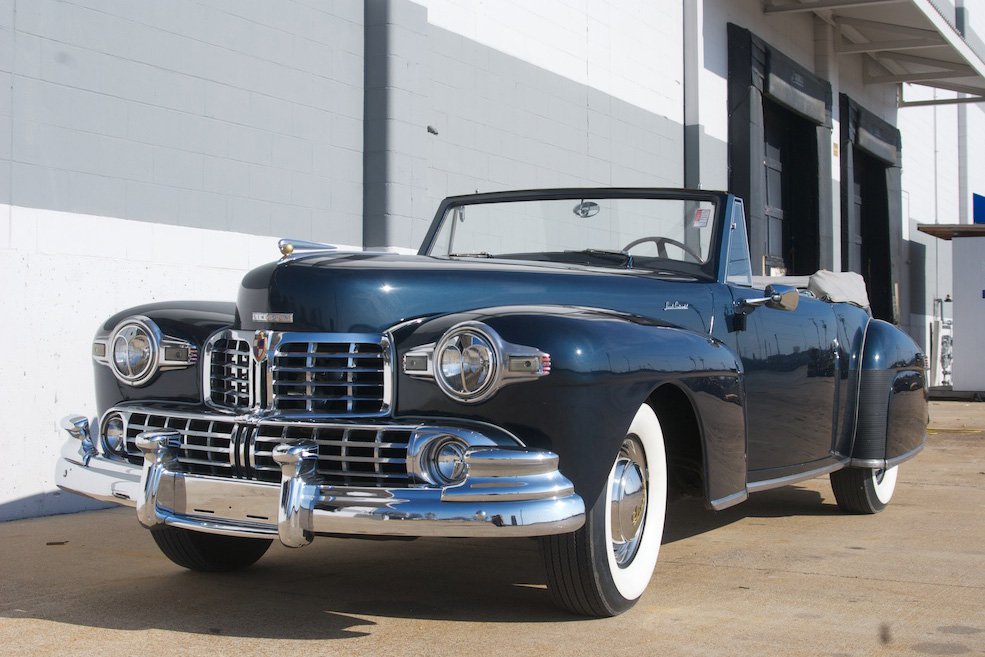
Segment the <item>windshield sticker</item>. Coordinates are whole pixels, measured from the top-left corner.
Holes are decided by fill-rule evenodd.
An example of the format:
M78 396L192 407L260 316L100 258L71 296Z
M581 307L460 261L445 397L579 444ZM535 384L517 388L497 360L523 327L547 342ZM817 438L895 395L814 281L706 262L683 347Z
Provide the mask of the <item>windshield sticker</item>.
M693 226L699 228L703 228L707 227L710 218L711 210L708 208L700 208L695 211L693 222Z

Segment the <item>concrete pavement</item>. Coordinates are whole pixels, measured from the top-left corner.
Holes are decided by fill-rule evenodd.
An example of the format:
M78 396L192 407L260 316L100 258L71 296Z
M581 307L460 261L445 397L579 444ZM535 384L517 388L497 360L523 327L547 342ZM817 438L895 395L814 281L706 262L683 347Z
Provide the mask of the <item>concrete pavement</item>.
M0 523L0 651L7 655L365 655L756 655L985 655L985 403L934 402L928 449L903 467L893 504L877 516L846 516L837 511L826 478L755 495L746 503L718 514L695 501L674 502L655 578L637 607L617 619L577 619L554 609L544 588L544 576L535 541L424 539L411 542L322 539L297 552L276 545L253 569L234 575L202 575L181 570L159 554L148 533L138 526L132 510L120 509Z

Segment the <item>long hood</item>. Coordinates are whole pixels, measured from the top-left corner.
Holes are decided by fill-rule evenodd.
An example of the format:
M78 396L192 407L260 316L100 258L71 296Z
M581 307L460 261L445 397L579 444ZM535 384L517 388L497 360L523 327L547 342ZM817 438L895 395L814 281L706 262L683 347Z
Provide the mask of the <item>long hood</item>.
M273 328L298 331L357 332L379 333L405 320L475 309L511 305L561 305L601 308L640 315L706 332L707 328L698 309L710 307L712 299L706 282L660 278L624 271L539 263L452 261L422 256L351 254L305 257L266 265L249 272L242 282L237 305L239 325L245 329ZM294 322L289 325L254 320L254 313L292 313Z

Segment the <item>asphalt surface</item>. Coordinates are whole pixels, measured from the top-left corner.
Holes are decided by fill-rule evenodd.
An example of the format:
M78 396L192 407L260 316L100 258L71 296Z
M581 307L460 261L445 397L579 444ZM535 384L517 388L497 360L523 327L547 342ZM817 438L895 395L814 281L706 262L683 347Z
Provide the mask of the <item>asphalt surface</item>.
M321 539L297 552L276 545L253 569L233 575L204 575L183 571L162 557L129 508L0 523L0 655L399 655L715 655L922 655L985 655L985 403L934 402L928 449L902 468L894 502L876 516L847 516L837 511L826 477L753 496L747 503L720 513L708 512L696 501L674 502L669 511L668 528L653 582L637 607L615 619L585 621L552 608L535 541L426 539L410 542Z

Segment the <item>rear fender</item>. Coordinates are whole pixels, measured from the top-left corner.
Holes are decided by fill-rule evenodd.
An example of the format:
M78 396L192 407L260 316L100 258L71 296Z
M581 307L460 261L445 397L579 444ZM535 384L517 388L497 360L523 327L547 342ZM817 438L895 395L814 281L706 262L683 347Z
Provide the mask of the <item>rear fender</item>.
M896 464L918 453L925 443L928 414L925 356L908 336L889 323L873 319L867 325L863 342L857 394L855 431L849 456L851 466L880 468Z

